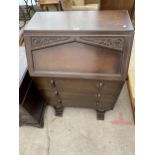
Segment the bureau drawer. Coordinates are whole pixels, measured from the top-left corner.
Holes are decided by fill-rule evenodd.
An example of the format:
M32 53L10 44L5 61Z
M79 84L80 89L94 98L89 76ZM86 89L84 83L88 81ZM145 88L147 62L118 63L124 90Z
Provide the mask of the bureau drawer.
M113 81L109 81L93 80L86 80L64 79L56 79L55 81L57 89L58 87L59 92L66 92L64 91L70 92L87 93L89 93L94 94L99 92L107 94L118 94L122 88L123 82L117 81L118 82Z
M71 79L57 79L59 78L55 79L46 77L36 77L32 79L34 80L36 84L39 89L51 89L49 90L57 89L61 92L67 91L72 92L72 91L75 92L91 92L95 93L99 87L99 86L103 84L102 81L92 80L87 80Z
M99 94L92 94L94 95L86 93L62 92L58 94L59 95L54 94L54 92L46 90L40 90L41 93L47 102L49 104L54 106L58 103L61 102L64 107L80 107L91 108L95 109L97 104L99 103L102 108L107 109L111 109L116 101L117 99L117 95L111 94L103 94L100 96L97 95Z
M62 103L65 108L65 106L68 107L80 107L89 108L93 108L95 107L96 99L94 94L94 96L86 94L78 93L73 93L65 92L60 94L61 96Z
M75 93L62 93L61 96L62 103L65 108L65 106L70 107L79 107L92 108L96 109L97 102L98 103L105 109L111 109L116 101L117 100L117 96L115 95L110 95L104 94L100 97L102 98L96 98L98 97L94 94L95 95L90 95Z
M55 79L43 77L36 77L38 78L33 78L35 82L39 89L47 89L52 90L56 89L57 90L61 93L62 92L68 92L79 93L94 94L99 92L107 94L119 94L120 91L122 87L124 82L120 81L107 81L95 80L91 80L73 79L58 79L60 78Z
M77 107L75 106L79 107L77 106L83 107L94 108L95 104L97 99L95 95L94 96L86 94L79 93L75 93L67 92L58 93L58 95L54 94L54 92L47 90L43 90L44 89L40 90L40 91L47 103L54 106L58 103L60 102L64 105L62 106L70 106Z

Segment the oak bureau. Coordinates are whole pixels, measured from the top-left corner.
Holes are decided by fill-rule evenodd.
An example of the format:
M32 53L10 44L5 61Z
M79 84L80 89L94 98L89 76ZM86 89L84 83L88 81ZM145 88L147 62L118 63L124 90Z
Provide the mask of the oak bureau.
M128 68L134 33L134 31L128 12L123 10L115 11L83 11L49 12L37 12L32 18L25 28L24 35L29 72L40 92L48 104L55 108L55 113L58 117L62 115L64 107L75 107L92 108L97 111L97 119L104 119L104 115L105 111L113 109L119 95L122 87L127 77Z

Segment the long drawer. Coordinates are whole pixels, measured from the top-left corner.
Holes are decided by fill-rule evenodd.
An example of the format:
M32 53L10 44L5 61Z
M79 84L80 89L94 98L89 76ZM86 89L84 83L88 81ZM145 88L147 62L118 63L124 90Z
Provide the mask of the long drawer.
M90 94L94 94L98 92L100 92L106 94L118 94L120 91L124 82L120 81L108 81L96 80L92 80L74 79L56 79L44 77L36 77L38 78L34 78L35 82L37 85L39 89L47 89L53 90L57 89L60 93L63 92L83 93Z
M101 97L97 97L97 95L96 94L92 95L76 93L70 93L66 92L68 93L61 93L60 96L61 94L62 103L63 105L69 107L69 106L72 107L81 107L92 108L96 109L96 105L98 104L102 104L103 107L107 109L107 108L112 106L115 102L117 100L117 96L116 95L112 95L102 94Z

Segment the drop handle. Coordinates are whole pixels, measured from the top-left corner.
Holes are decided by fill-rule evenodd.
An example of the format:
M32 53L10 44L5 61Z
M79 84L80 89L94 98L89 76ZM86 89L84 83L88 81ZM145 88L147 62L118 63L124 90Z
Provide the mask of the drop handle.
M102 87L103 85L103 83L101 82L99 82L99 87Z
M59 96L59 94L57 90L53 92L55 93L54 94L57 96Z
M99 98L101 97L101 94L99 93L95 96Z
M99 82L98 84L97 82L97 87L100 88L104 87L103 86L103 82Z
M52 87L56 87L55 81L53 80L50 81Z
M100 106L99 105L99 102L96 102L96 107Z

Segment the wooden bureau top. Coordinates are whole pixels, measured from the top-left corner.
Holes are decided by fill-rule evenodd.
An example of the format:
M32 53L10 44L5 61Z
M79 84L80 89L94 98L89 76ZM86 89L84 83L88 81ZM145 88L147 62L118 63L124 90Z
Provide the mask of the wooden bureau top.
M74 11L54 12L39 12L35 13L35 14L25 28L25 32L38 31L78 31L76 32L83 31L104 31L102 32L109 31L128 31L132 31L134 30L128 13L126 10L117 10L113 11L108 10L104 11Z

